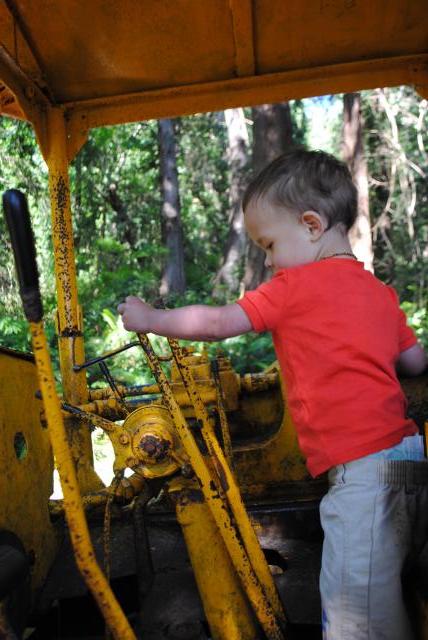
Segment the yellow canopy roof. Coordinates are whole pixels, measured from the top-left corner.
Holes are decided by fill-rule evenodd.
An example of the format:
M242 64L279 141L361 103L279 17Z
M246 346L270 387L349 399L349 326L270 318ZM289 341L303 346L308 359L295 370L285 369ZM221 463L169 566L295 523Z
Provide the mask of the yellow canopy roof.
M238 105L280 101L292 98L408 83L428 87L428 13L426 0L3 0L0 5L0 109L4 114L31 119L29 105L62 105L71 118L83 118L89 127L107 124L221 109Z

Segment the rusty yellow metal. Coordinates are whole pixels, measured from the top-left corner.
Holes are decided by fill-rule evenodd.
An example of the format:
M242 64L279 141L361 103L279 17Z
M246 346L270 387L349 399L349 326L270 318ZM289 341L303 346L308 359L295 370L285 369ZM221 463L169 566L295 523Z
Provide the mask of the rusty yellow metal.
M258 495L272 491L281 492L292 490L291 498L296 497L295 489L302 492L309 481L314 485L313 494L307 485L306 496L318 497L323 490L323 481L314 482L310 480L297 440L297 435L286 405L285 394L277 366L259 374L237 375L231 367L229 359L219 356L219 378L225 396L224 407L226 411L233 411L240 421L253 423L254 444L235 445L234 452L235 471L241 488L248 495ZM99 426L107 431L115 428L114 423L98 421L95 414L107 417L111 420L125 417L109 388L90 391L93 402L79 406L86 414L85 419L93 426ZM200 396L207 407L216 407L217 389L210 370L210 366L205 354L198 354L186 349L183 356L186 364L190 366ZM178 369L174 363L172 370L171 389L185 417L195 417L193 405L183 384ZM112 438L119 466L125 464L128 453L118 441L120 430ZM144 392L159 393L158 384L144 386ZM120 387L121 393L134 393L132 389Z
M105 506L109 495L107 487L104 491L100 491L99 493L82 496L82 505L85 511L88 512L94 509ZM61 499L51 499L49 502L49 510L50 514L56 518L65 515L64 505L64 501Z
M105 506L110 495L114 493L114 499L120 502L128 502L141 493L146 484L145 478L136 472L127 478L122 478L118 484L115 483L96 493L82 496L82 504L85 511L90 511ZM60 516L64 514L64 503L62 499L49 500L49 511L50 515Z
M245 374L240 376L233 372L229 359L224 357L220 357L220 372L221 384L225 389L228 408L236 408L237 404L236 397L241 390L250 393L277 387L279 384L279 375L277 371L269 372ZM117 389L122 396L137 396L155 394L160 394L158 384L146 385L143 387L128 387L118 384ZM110 387L106 387L98 389L89 389L89 400L92 402L103 400L109 400L114 398L114 393ZM182 388L181 378L173 366L172 373L172 387L174 390L174 383L179 383ZM192 366L192 373L197 384L202 384L207 382L200 376L199 380L196 372ZM91 411L98 413L97 407L91 405L91 409L81 406L82 409ZM210 376L209 367L205 368L208 379ZM232 400L230 390L232 386L234 398ZM210 395L207 401L213 401L213 395ZM118 406L113 401L111 407Z
M124 423L120 425L99 415L89 412L84 409L87 405L75 407L63 403L63 415L72 415L83 424L92 427L98 427L107 433L114 450L114 458L113 469L116 475L128 466L146 478L161 477L170 475L180 467L188 462L175 432L175 428L169 413L163 405L153 403L138 408L127 415ZM95 491L86 496L98 495L100 491ZM108 401L95 401L101 403Z
M413 85L423 94L428 84L428 54L422 54L347 63L282 72L181 87L147 91L141 94L132 94L124 96L103 98L67 104L68 130L71 138L83 135L83 122L86 132L96 127L155 118L176 117L180 115L190 115L196 112L213 111L241 106L246 104L273 103L327 94L351 92L383 86Z
M188 462L187 457L185 457L170 414L165 406L158 404L152 404L135 410L128 416L123 424L123 429L129 436L132 462L127 464L146 478L162 477L170 475L178 469L180 465Z
M253 424L254 444L235 445L233 457L238 484L247 495L259 495L274 490L284 496L284 491L295 491L290 497L296 497L296 490L305 493L306 497L318 497L323 490L324 483L311 481L301 452L298 444L296 432L287 408L286 395L277 364L260 374L247 374L239 377L233 370L228 359L218 355L220 385L224 391L224 407L226 411L233 411L239 422ZM206 354L196 354L193 349L185 348L180 351L183 363L190 368L198 392L205 406L216 406L216 399L212 396L216 388ZM192 403L181 379L178 367L174 363L171 370L172 388L174 395L186 417L195 415Z
M256 62L254 46L254 32L252 0L229 0L229 4L231 12L234 44L235 46L235 65L237 76L252 76L256 71Z
M194 347L182 347L181 352L183 362L191 368L193 380L197 386L199 394L206 405L216 406L218 401L217 392L217 384L213 376L207 352L197 353ZM220 385L223 390L223 401L225 410L232 411L239 408L240 377L233 369L229 358L223 355L216 357ZM174 360L171 369L171 388L176 399L186 416L194 415L193 404L183 383L181 374Z
M217 488L218 478L213 475L198 447L169 385L168 381L158 362L147 336L139 334L139 339L147 357L149 365L162 392L164 401L173 418L177 431L195 473L198 478L202 492L227 549L232 563L241 581L243 588L260 623L266 635L269 640L281 640L283 635L272 607L253 569L246 550L241 541L233 524L223 499Z
M254 622L250 608L223 541L219 535L216 524L195 481L172 480L168 484L168 492L176 506L176 515L183 532L197 584L210 629L210 633L214 640L258 640L259 632Z
M0 77L15 99L0 101L0 111L13 117L26 117L35 127L42 148L49 146L44 142L45 114L57 104L67 112L67 155L72 159L93 127L218 110L250 104L270 103L298 98L413 83L425 96L428 85L426 4L424 0L390 0L386 9L383 0L362 0L358 3L281 1L219 0L207 3L194 0L165 3L151 0L141 3L125 0L118 5L97 0L87 3L64 0L52 12L50 3L43 0L29 3L17 0L0 4ZM94 34L93 23L99 26Z
M52 227L56 284L58 308L58 339L61 374L64 400L74 405L82 404L87 401L88 393L84 371L75 372L72 365L84 363L84 348L82 332L82 319L78 304L70 200L66 129L63 112L60 108L48 109L47 117L48 127L48 140L46 161L49 169L49 180L51 203ZM93 469L92 445L89 431L84 423L71 416L67 421L66 425L77 473L79 483L82 493L89 493L104 486Z
M49 109L49 146L47 160L49 171L49 182L51 198L53 238L58 305L58 331L60 336L75 337L81 334L81 320L78 306L77 293L70 200L70 192L68 170L66 129L63 110L59 108ZM63 348L62 358L66 364L79 364L83 354L78 344L72 342L68 349ZM84 372L79 372L66 381L66 394L71 396L85 393L79 389L85 377Z
M216 381L217 409L221 430L224 453L228 465L232 470L233 466L233 455L232 444L229 426L224 406L224 401L223 390L219 377Z
M201 433L204 439L208 452L219 477L222 490L227 499L247 553L251 561L255 573L278 620L284 625L286 621L283 608L265 557L259 543L243 503L240 491L222 450L213 432L206 408L199 394L190 370L181 355L181 350L177 341L173 339L168 339L175 360L183 380L184 385L194 406L196 416L200 423Z
M69 413L69 415L78 421L82 430L85 426L89 433L89 427L96 427L101 429L107 433L113 447L115 456L113 466L114 472L116 473L130 465L131 459L138 465L138 461L134 458L131 445L132 441L132 434L118 424L113 421L96 414L84 410L80 407L69 407L68 411L78 411L77 415ZM97 495L102 488L97 487L95 491L85 493L85 495Z
M99 607L113 635L116 640L137 640L104 575L97 564L82 506L79 487L74 464L72 458L62 416L60 405L56 392L50 359L42 322L30 323L33 348L37 367L38 377L44 403L53 452L55 457L64 497L64 506L77 565L87 585Z
M113 421L105 418L95 413L88 412L83 410L79 407L74 407L63 403L62 406L64 407L63 412L66 416L73 415L73 411L77 410L77 417L82 421L86 421L89 427L96 427L100 428L108 434L115 433L118 435L122 432L122 428Z
M257 495L291 482L295 484L308 483L310 479L297 439L297 434L286 403L286 390L282 381L283 415L279 427L274 434L255 444L235 448L234 455L235 473L242 491L248 494ZM268 414L272 404L268 397L257 402L257 395L250 397L249 409L255 421L260 417L260 422ZM321 480L313 483L315 487L324 482ZM320 492L314 489L315 496ZM308 491L305 492L309 498Z
M152 385L144 385L144 388L138 387L136 388L132 387L128 387L118 384L117 388L119 392L122 396L140 396L144 394L158 394L159 390L158 386L154 384ZM98 389L89 389L89 400L91 401L106 400L110 398L114 397L114 393L110 387L106 387Z
M48 506L49 497L53 490L53 457L48 432L40 423L41 401L34 396L38 388L37 373L33 358L2 348L0 352L0 463L0 530L11 532L19 538L27 553L34 557L31 578L31 586L34 591L41 588L60 544L50 520Z
M49 105L49 101L36 82L25 72L11 53L1 43L0 48L0 76L2 81L8 89L7 97L2 95L0 112L4 111L2 106L7 105L7 112L13 117L20 119L27 119L35 123L36 128L40 131L44 128L45 124L43 116L43 111L45 107Z
M228 359L221 358L220 362L227 359L227 367L220 364L219 377L225 411L237 411L244 401L241 391L248 395L253 394L258 394L269 389L280 389L279 373L265 373L247 374L240 376L234 372ZM99 389L89 390L89 403L79 404L78 408L85 412L99 415L111 420L125 418L123 410L110 387L105 387ZM208 378L194 379L205 405L216 406L218 386L208 371ZM188 409L193 407L181 380L177 378L178 373L173 366L172 373L171 388L178 402L187 415L192 413ZM158 385L154 384L138 388L126 387L119 384L117 388L122 396L158 395L160 393ZM199 373L201 368L190 363L193 377ZM266 415L266 407L263 401L263 410ZM257 400L264 397L258 395Z
M67 108L69 119L69 153L73 156L90 128L98 126L269 102L401 84L415 84L426 89L428 83L426 59L428 31L425 0L390 0L385 7L384 0L366 0L345 3L338 0L302 3L298 0L259 2L247 0L219 0L202 3L198 0L170 2L122 0L119 4L93 0L89 3L64 0L53 9L46 0L31 2L15 1L0 4L0 44L15 65L11 77L4 73L4 81L18 86L17 95L28 101L25 90L32 83L43 99ZM1 110L12 115L22 113L33 122L31 105L22 104L3 104Z
M298 98L401 84L414 84L425 98L428 94L427 20L425 0L391 0L385 10L384 0L363 0L359 3L327 2L224 0L206 3L195 0L161 3L156 0L141 3L125 0L118 4L96 0L86 3L64 0L52 12L51 2L17 0L0 4L0 113L31 121L50 172L55 263L58 298L58 326L61 369L65 401L90 409L84 372L74 373L72 364L84 362L82 323L77 296L67 167L93 127ZM235 448L233 455L239 484L247 494L259 494L289 484L308 487L309 480L287 407L275 433L261 442ZM196 415L182 383L173 379L170 402L179 433L203 479L204 495L217 523L227 529L225 545L265 627L276 637L269 611L247 558L233 534L230 520L221 520L222 498L205 484L213 479L212 470L196 452L183 417ZM240 408L243 417L250 415L259 429L276 419L280 399L258 396L257 392L275 388L273 378L239 380L231 371L220 374L228 377L224 402L226 412L237 409L239 389L244 393ZM90 498L103 486L92 467L92 449L86 421L69 416L67 430L80 487ZM209 375L197 362L191 363L201 400L208 407L216 402L216 389ZM113 442L119 468L137 456L130 443L119 442L124 432L103 422ZM38 546L39 539L32 539L26 526L0 502L0 516L14 523L27 544ZM106 418L121 410L116 400L94 397L93 401L106 399L105 403L93 407ZM211 443L220 478L227 466ZM46 565L36 565L37 580L41 579L50 560L46 556ZM240 509L238 497L229 494L230 508ZM265 566L256 566L263 583ZM204 430L210 439L210 424L206 422ZM249 554L255 539L247 540ZM6 460L8 471L15 468ZM21 477L18 486L25 488Z
M270 388L277 388L279 385L279 372L273 372L253 373L241 375L240 386L241 390L248 393L252 393L266 390Z
M282 492L291 490L290 498L296 497L299 491L305 493L306 497L318 497L323 491L324 481L310 481L297 440L296 432L283 397L285 390L281 390L281 382L278 370L274 368L262 374L250 374L240 377L234 372L227 358L220 358L219 374L221 386L225 393L225 409L236 412L239 408L239 420L245 422L251 420L254 430L254 443L234 447L235 472L242 490L248 495L258 495L271 491ZM115 451L116 468L123 468L132 451L119 440L122 430L111 421L125 417L121 408L108 389L91 391L91 397L104 398L80 406L81 418L93 427L99 427L108 432ZM204 354L198 354L185 350L184 360L191 368L192 373L196 378L197 390L206 406L216 407L216 387L211 375L209 364ZM175 364L172 371L171 389L185 417L195 417L193 405L185 388ZM159 385L149 385L149 392L159 393ZM123 392L132 391L122 387ZM276 431L271 432L276 423ZM265 436L266 431L272 435Z
M76 406L81 410L86 413L97 415L112 420L122 419L125 417L125 413L121 404L113 397L111 396L104 399L96 400ZM109 389L101 389L98 391L106 391Z

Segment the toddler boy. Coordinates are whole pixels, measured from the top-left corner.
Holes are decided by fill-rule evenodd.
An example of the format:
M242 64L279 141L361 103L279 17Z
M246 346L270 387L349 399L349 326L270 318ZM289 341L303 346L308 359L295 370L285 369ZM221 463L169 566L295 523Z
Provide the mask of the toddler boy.
M321 520L325 535L320 582L323 612L323 630L326 640L409 640L413 635L402 599L401 574L412 553L425 542L428 518L428 467L416 425L405 417L405 399L396 375L396 368L409 375L417 375L426 368L426 357L399 307L396 292L376 279L353 254L347 235L357 216L357 194L347 167L333 157L320 151L293 150L276 159L251 182L242 201L248 235L266 252L266 265L273 270L273 278L235 303L218 307L195 305L169 310L157 310L132 295L117 307L127 330L185 339L214 341L252 331L270 331L287 389L287 400L309 471L314 477L328 470L330 489L320 504Z

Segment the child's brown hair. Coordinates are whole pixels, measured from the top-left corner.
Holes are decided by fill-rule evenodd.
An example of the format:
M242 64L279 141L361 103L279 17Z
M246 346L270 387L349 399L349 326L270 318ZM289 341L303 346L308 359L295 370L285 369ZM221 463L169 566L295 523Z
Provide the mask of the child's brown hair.
M322 151L310 151L303 149L295 149L281 155L261 171L249 184L244 194L242 206L244 213L250 201L265 195L275 205L284 207L298 213L311 210L323 215L328 224L327 229L339 224L343 224L347 232L352 226L357 216L357 190L352 181L351 175L346 165L331 155Z

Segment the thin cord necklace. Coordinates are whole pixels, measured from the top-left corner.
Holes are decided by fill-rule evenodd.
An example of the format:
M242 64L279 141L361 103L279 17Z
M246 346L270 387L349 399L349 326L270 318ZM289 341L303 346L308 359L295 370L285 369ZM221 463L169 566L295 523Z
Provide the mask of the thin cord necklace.
M355 254L351 252L337 252L320 258L320 260L322 260L339 256L347 256L351 257L356 260L358 260L357 256L355 256Z

